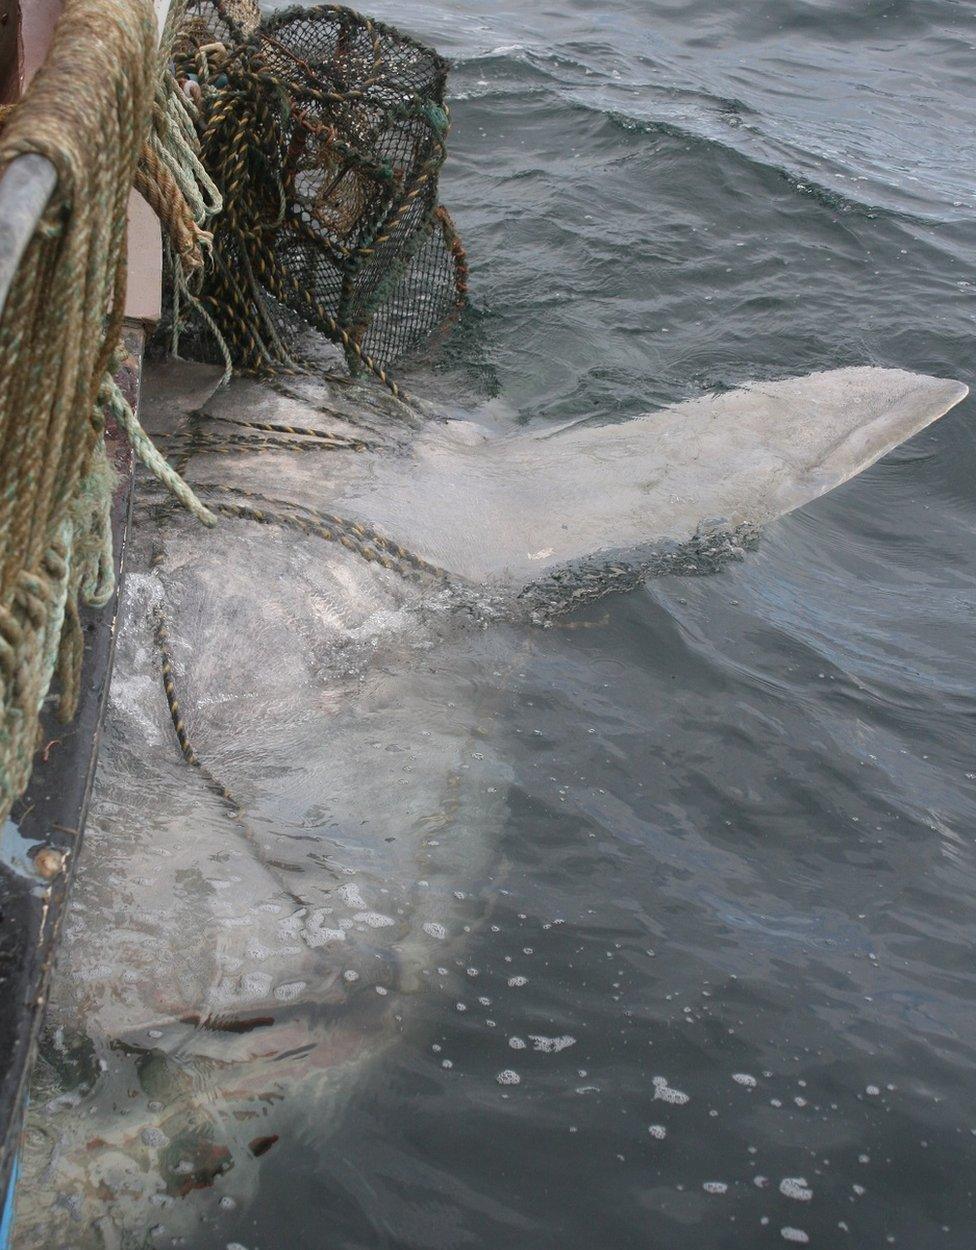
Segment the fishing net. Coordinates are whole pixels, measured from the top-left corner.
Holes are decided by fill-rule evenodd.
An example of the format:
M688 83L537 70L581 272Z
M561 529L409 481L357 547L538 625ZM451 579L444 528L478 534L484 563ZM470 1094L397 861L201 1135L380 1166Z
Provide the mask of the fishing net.
M198 0L190 6L175 48L176 76L199 110L200 159L223 196L224 211L213 220L212 262L181 289L186 299L174 319L193 314L219 333L235 367L263 370L292 361L297 328L311 327L340 346L353 373L365 367L388 382L385 369L450 321L466 297L467 273L464 251L448 212L438 204L438 175L444 160L448 118L444 98L447 64L435 52L394 29L338 6L286 9L263 21L245 0Z

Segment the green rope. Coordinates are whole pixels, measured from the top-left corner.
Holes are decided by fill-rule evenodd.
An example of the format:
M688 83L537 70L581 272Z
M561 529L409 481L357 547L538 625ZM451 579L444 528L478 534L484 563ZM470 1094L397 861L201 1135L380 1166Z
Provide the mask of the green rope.
M54 574L52 581L55 594L55 599L44 633L42 661L42 692L39 698L37 710L41 710L57 666L69 592L73 536L73 524L66 519L60 527L56 540L48 554L48 566Z
M105 412L113 417L125 433L139 459L172 495L177 499L200 521L209 527L216 524L217 517L203 505L188 485L170 465L155 446L141 425L136 415L111 376L106 374L100 394L100 401Z

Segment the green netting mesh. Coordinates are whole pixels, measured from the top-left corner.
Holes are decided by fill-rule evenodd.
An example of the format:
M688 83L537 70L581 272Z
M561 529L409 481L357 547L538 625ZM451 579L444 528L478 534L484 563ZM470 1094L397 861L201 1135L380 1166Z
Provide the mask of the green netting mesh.
M438 205L438 175L444 160L448 117L444 101L447 65L436 53L394 29L337 6L288 9L258 23L227 0L199 0L190 9L176 48L177 77L198 104L202 162L224 196L224 211L214 221L213 258L193 290L198 310L213 320L238 367L261 369L289 361L296 316L340 345L352 370L365 365L379 374L449 319L465 298L467 272L464 253L448 212Z

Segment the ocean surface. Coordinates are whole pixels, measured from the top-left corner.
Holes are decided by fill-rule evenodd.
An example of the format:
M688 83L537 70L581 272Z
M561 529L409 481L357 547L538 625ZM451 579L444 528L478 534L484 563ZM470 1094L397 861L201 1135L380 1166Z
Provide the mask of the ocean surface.
M468 862L459 854L456 938L435 950L420 976L381 1025L390 1034L340 1099L265 1099L247 1136L261 1141L246 1190L229 1196L233 1171L150 1210L125 1245L260 1250L744 1250L798 1244L829 1250L972 1250L976 1240L976 408L971 399L853 482L769 527L754 552L713 577L665 577L578 610L547 630L527 628L494 668L464 672L492 746L470 750L493 805ZM743 383L854 363L895 366L973 382L976 344L976 15L971 0L618 0L614 3L375 1L372 12L432 44L451 59L452 140L441 189L468 247L474 307L448 346L404 371L405 383L495 404L512 422L587 417L625 421L660 404ZM82 1094L102 1116L112 1097L121 1116L135 1094L94 1079ZM52 1096L51 1063L40 1066L34 1105ZM24 1224L17 1250L51 1245ZM95 822L88 858L111 849ZM94 904L82 867L79 915Z

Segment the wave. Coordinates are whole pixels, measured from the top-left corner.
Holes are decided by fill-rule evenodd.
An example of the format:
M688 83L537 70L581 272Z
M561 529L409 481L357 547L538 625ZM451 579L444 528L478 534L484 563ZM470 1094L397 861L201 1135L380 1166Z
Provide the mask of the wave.
M898 128L874 134L848 119L834 130L821 123L816 93L830 89L816 76L800 91L802 75L813 67L778 65L779 73L797 76L783 81L809 102L808 116L776 111L784 93L769 86L762 92L755 81L758 71L725 77L748 89L738 94L721 90L718 83L695 83L693 72L680 62L638 56L628 63L607 43L545 46L533 43L509 43L455 59L451 97L459 103L490 99L498 105L531 93L603 116L624 130L667 135L730 152L787 179L797 192L809 196L833 212L889 217L909 225L928 226L972 220L972 192L958 187L958 163L948 162L941 143L933 141L931 153L899 139ZM885 108L892 102L878 95Z

